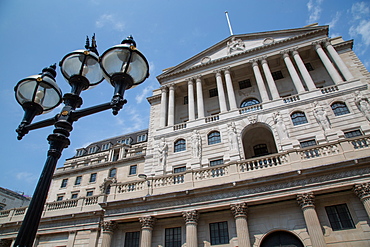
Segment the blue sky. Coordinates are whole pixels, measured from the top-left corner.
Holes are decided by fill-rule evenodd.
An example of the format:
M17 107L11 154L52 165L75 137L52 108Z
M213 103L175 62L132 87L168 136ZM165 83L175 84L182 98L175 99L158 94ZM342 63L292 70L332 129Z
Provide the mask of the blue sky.
M185 1L173 0L138 0L134 1L120 0L71 0L55 1L37 0L33 1L21 0L1 0L0 5L0 101L2 112L0 134L2 141L0 152L1 165L0 186L31 195L33 191L45 161L48 145L46 138L53 131L52 127L33 131L24 137L22 141L17 141L15 131L23 116L23 111L14 98L14 87L18 81L30 75L38 74L44 67L60 61L64 55L74 50L83 48L86 36L96 33L98 48L100 54L129 35L133 35L138 47L147 58L150 64L150 77L141 85L125 92L128 103L118 116L114 116L108 111L84 118L75 123L71 136L71 145L63 154L57 166L62 166L65 159L73 156L76 149L95 141L147 128L149 117L149 103L145 100L159 84L155 78L163 69L176 65L229 36L229 31L224 11L228 11L234 34L238 34L296 28L317 22L321 25L330 25L330 37L342 36L346 40L354 39L354 50L368 69L370 68L370 1L334 0L211 0L189 0ZM100 85L93 89L82 93L84 103L82 108L110 101L114 89L104 80ZM64 94L70 90L58 69L57 81ZM37 117L35 121L53 116L59 112L59 107L51 113Z

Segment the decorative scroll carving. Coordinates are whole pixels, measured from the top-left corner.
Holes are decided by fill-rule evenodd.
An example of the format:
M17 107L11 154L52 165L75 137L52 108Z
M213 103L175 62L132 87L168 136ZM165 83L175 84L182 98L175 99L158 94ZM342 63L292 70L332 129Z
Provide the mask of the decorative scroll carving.
M153 226L155 222L155 218L151 216L147 216L145 217L140 217L139 220L141 224L142 228L146 228L153 229Z
M112 221L104 221L100 223L101 225L101 229L102 227L103 232L113 232L117 225L116 222Z
M355 184L353 189L356 194L361 200L365 200L370 199L370 183L365 183L361 184Z
M230 206L231 210L234 215L235 219L237 217L243 217L247 216L247 212L248 208L247 203L243 202L244 203L232 204Z
M192 211L187 211L182 213L185 221L187 224L190 223L196 223L198 222L198 218L199 216L197 211L195 210L190 210Z
M307 192L309 193L298 194L297 197L297 201L298 203L301 207L302 208L310 206L314 206L314 200L315 196L314 196L313 192Z

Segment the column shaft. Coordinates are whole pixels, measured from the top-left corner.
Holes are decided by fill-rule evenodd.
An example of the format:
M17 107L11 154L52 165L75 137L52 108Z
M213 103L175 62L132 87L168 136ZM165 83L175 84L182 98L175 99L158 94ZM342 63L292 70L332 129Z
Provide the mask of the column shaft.
M174 85L170 85L169 90L169 96L168 113L168 126L173 126L174 124L174 116L175 98L175 90Z
M247 218L247 204L245 203L240 203L238 204L231 204L230 206L235 218L236 230L237 231L238 245L240 247L251 247L249 232Z
M293 51L293 54L292 52L295 61L302 76L306 84L309 91L315 90L316 88L316 87L309 73L300 56L298 52L299 51Z
M202 87L202 82L200 76L196 78L196 88L197 98L197 102L198 118L203 118L205 117L204 110L204 103Z
M183 212L183 217L186 223L186 246L189 247L198 247L198 240L197 229L198 213L196 210L193 210L189 211Z
M226 112L227 110L226 100L224 91L223 84L220 71L217 71L216 74L216 79L218 95L220 110L221 113Z
M165 127L166 123L167 111L167 89L166 87L162 87L161 90L162 90L161 99L160 117L160 126L161 128Z
M326 41L328 42L325 42L326 49L327 49L330 55L342 73L346 81L347 81L354 78L348 68L340 57L336 50L335 49L331 44L330 41Z
M358 184L354 185L354 191L360 199L363 204L369 218L370 218L370 183L364 183L362 184Z
M154 222L154 218L150 216L146 216L148 217L140 217L139 220L141 224L142 228L141 229L141 236L140 247L151 247L152 237L152 233Z
M110 232L103 231L102 242L101 247L111 247L112 236L113 234L114 233Z
M298 93L302 93L306 91L305 90L301 81L296 71L287 51L284 51L283 54L283 58L288 70L294 85Z
M195 111L194 96L194 92L193 81L194 80L190 79L188 81L188 111L189 117L188 115L189 121L191 121L195 120Z
M321 61L323 62L324 66L328 72L334 83L337 84L342 82L342 78L341 77L323 50L320 44L318 43L314 43L314 46L318 55L319 56Z
M232 83L232 81L229 69L227 69L224 71L225 77L226 85L229 102L230 108L230 110L234 110L238 108L236 102L235 95Z
M111 245L112 238L113 232L116 226L116 223L112 221L105 221L101 223L102 231L103 229L102 238L102 242L101 247L110 247Z
M274 100L280 98L280 96L270 70L266 59L262 59L261 62L262 66L268 85L271 95Z
M250 61L252 62L252 66L254 73L257 84L258 89L261 97L262 102L270 101L269 100L269 99L265 85L260 71L258 66L257 61Z

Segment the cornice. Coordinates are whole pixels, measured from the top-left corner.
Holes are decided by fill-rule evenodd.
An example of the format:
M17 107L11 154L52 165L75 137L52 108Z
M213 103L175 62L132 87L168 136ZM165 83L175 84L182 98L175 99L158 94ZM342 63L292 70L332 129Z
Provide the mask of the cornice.
M173 72L169 71L161 75L157 76L157 80L159 81L162 79L185 73L191 71L211 65L214 65L229 59L234 58L240 57L244 55L251 54L255 52L259 52L262 50L266 50L266 51L271 49L288 43L293 41L302 39L307 37L308 36L317 35L323 33L327 34L327 29L323 28L292 37L279 41L273 43L256 47L245 51L233 54L217 59L216 59L204 64L201 64L184 69L181 69L177 71L173 71L183 64L180 64L172 69ZM194 59L200 55L190 58ZM186 62L190 60L189 58Z

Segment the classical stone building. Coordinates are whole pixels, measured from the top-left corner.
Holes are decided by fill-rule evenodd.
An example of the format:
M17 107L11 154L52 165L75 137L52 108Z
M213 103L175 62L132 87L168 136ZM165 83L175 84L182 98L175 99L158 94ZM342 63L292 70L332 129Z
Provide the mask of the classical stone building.
M25 207L23 206L28 206L30 201L30 197L24 196L24 195L8 189L0 187L0 210L6 210L14 208Z
M370 246L370 113L369 90L370 74L352 50L353 40L345 41L340 37L328 38L328 26L313 25L300 28L231 36L178 65L168 69L157 77L160 85L148 99L151 107L149 129L97 142L77 150L77 154L56 170L37 236L35 246L74 246L175 247L180 246L193 247L223 246L227 247L304 246ZM14 239L24 212L16 209L0 212L1 237L4 247Z

